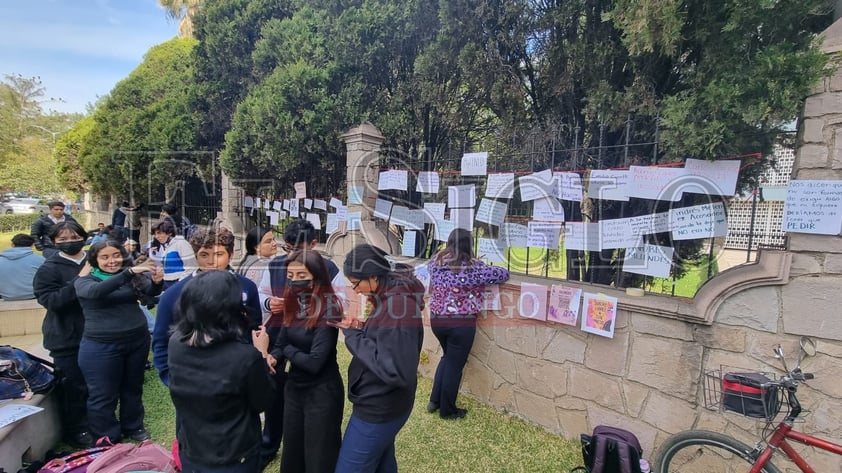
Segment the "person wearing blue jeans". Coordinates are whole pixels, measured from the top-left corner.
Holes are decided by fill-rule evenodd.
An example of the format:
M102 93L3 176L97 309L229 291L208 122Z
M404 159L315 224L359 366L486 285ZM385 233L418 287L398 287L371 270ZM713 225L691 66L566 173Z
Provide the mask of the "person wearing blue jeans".
M343 329L346 345L353 357L348 369L348 397L353 406L353 411L344 435L335 473L394 473L398 471L394 442L396 436L411 414L417 385L417 370L423 338L422 316L424 287L414 275L414 269L406 265L399 265L389 261L385 252L373 246L365 244L353 248L344 262L344 273L356 293L367 296L367 308L363 316L364 320L347 318L335 325Z

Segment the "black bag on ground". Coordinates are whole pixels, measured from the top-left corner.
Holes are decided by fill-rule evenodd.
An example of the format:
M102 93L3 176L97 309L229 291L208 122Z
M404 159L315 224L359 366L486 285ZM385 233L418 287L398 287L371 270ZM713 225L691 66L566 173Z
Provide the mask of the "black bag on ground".
M601 425L596 427L591 435L581 434L581 438L583 458L585 464L584 469L590 473L641 473L640 466L640 460L642 456L642 449L636 436L627 430L615 427Z
M24 398L28 399L33 394L47 392L53 387L55 377L53 371L50 370L54 368L53 363L35 356L23 350L3 344L0 348L0 400Z

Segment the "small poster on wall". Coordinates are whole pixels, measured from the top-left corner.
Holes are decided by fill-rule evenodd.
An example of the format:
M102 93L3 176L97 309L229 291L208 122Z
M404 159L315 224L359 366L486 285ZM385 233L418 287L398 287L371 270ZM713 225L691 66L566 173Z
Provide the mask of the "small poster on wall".
M550 295L547 321L576 326L577 324L581 300L582 289L560 285L552 285Z
M610 338L613 338L616 319L617 298L601 294L584 293L583 298L583 308L581 330L590 333Z
M521 317L544 321L547 316L547 287L543 285L526 283L521 283L521 289L520 296L518 300L518 312Z

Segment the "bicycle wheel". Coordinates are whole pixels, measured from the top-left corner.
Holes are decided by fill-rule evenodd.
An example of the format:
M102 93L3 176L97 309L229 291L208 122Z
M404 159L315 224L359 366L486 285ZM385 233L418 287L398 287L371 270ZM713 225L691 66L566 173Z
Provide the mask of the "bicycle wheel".
M696 430L682 432L668 438L660 447L655 456L654 473L746 473L754 463L754 449L728 436L713 432ZM762 471L766 473L781 473L771 462L767 462Z

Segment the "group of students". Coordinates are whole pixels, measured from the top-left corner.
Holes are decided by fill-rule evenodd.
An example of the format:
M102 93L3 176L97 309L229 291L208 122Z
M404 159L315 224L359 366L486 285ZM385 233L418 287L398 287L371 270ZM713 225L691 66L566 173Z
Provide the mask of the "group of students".
M48 258L35 277L35 293L48 312L44 322L44 346L49 350L63 379L61 400L66 440L83 446L104 435L117 442L122 436L139 441L150 437L143 425L143 371L150 347L161 381L168 386L176 412L176 434L184 472L258 472L281 450L282 472L397 472L394 440L412 412L417 384L417 370L423 338L422 314L426 291L410 266L393 262L384 251L369 244L354 247L341 268L315 251L317 236L312 224L303 219L290 222L284 230L283 254L278 256L274 233L264 229L251 230L246 239L247 254L234 271L230 265L235 239L225 228L197 231L188 241L193 254L178 256L183 268L177 280L166 283L167 264L150 258L136 265L122 244L112 240L97 242L84 252L86 233L76 222L62 222L51 228L49 236L58 253ZM430 261L430 316L433 332L442 344L444 354L437 370L428 410L448 419L464 418L466 411L456 406L456 397L482 305L484 286L508 280L507 270L486 265L473 256L471 232L456 229L443 250ZM348 371L347 396L354 407L343 437L341 430L345 392L336 357L340 329L352 358ZM151 340L138 300L161 293ZM364 318L346 317L347 288L365 299ZM174 238L163 219L152 232L168 234L169 245Z

